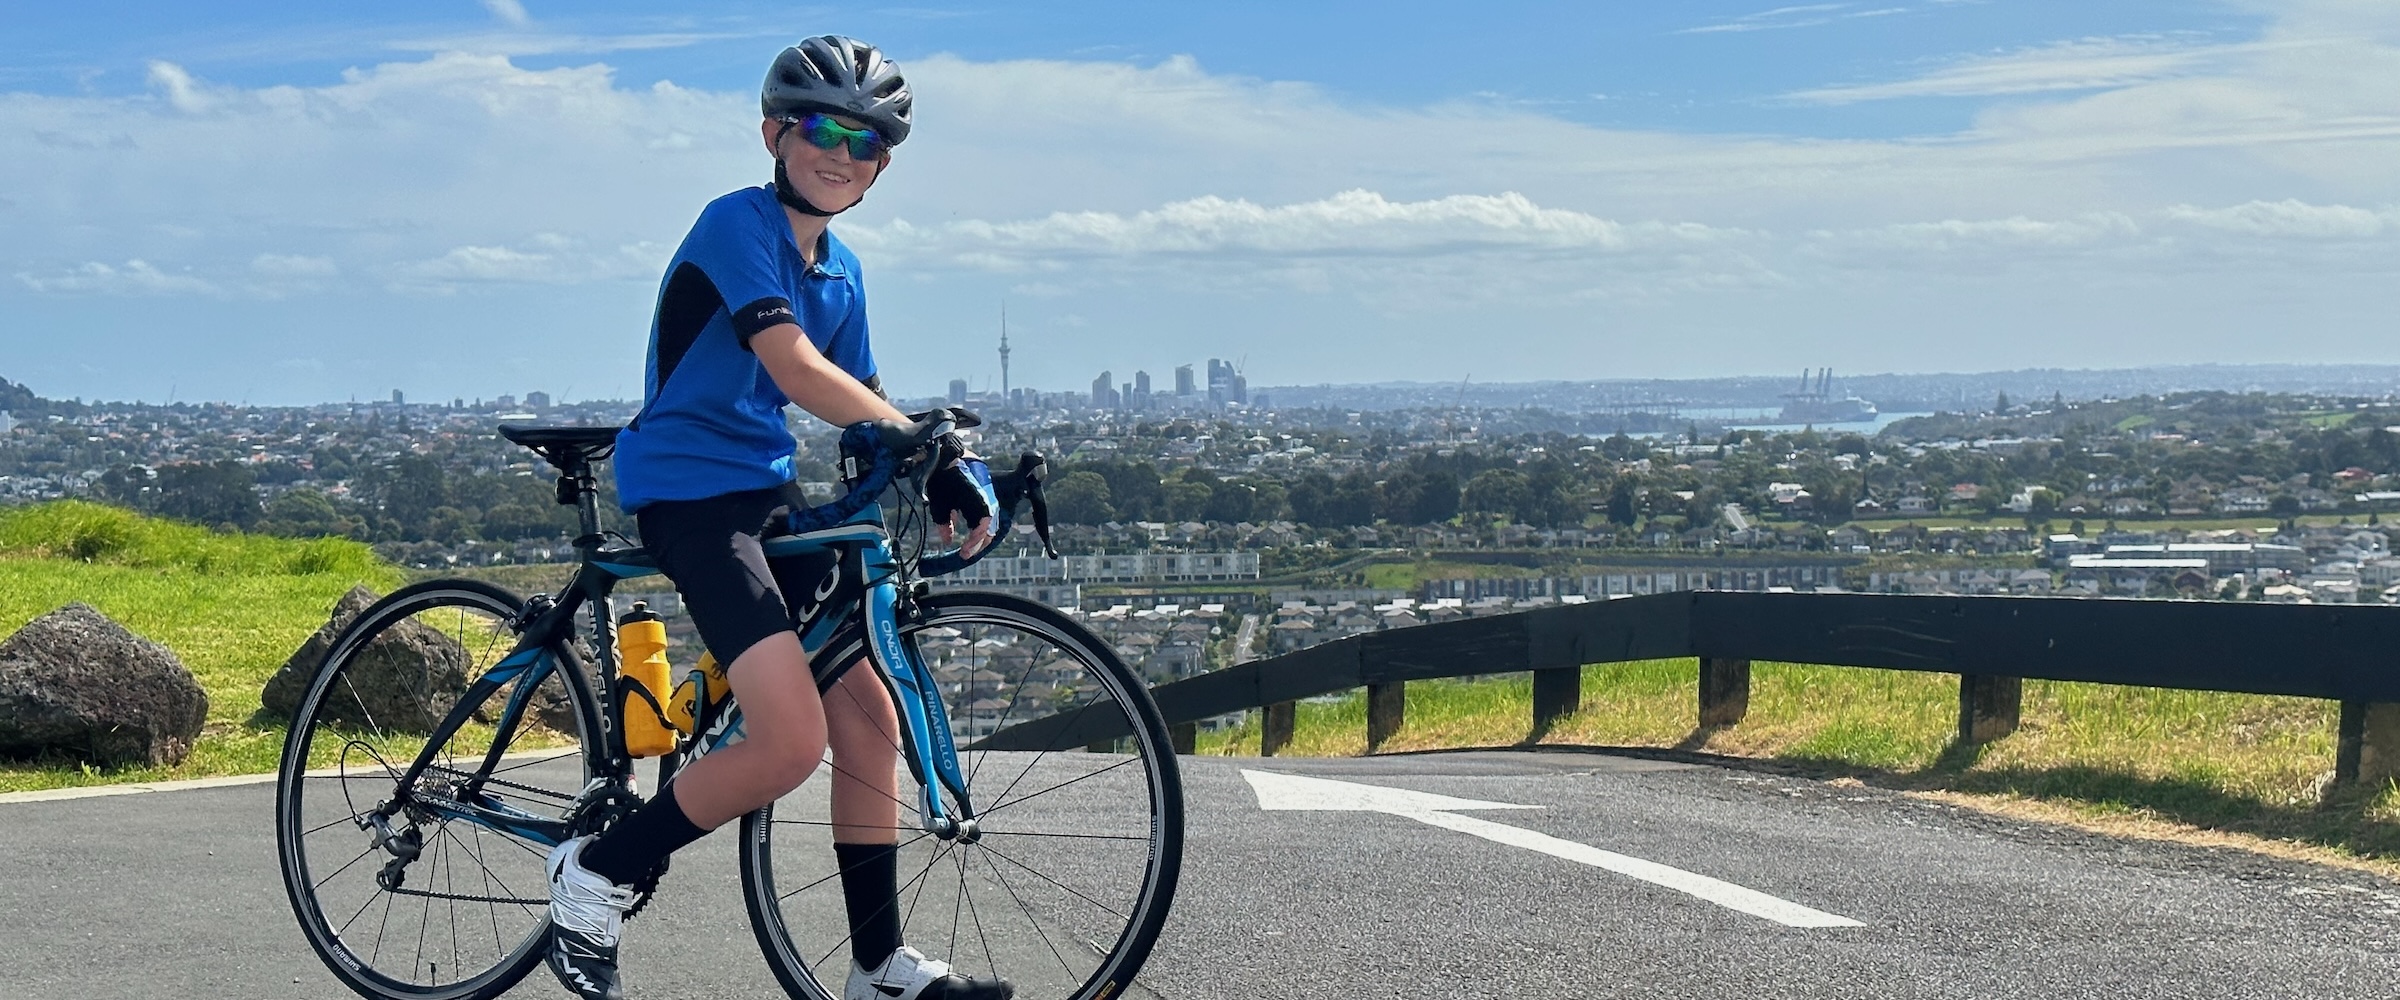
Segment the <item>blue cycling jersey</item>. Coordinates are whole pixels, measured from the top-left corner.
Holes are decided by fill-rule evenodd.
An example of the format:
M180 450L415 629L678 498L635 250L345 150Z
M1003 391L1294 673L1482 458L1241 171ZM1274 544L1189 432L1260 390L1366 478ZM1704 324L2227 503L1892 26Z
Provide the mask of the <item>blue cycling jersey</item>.
M643 410L618 436L614 464L621 508L629 513L658 500L693 500L779 485L792 480L794 443L781 412L789 402L749 347L750 337L778 323L797 323L818 351L847 373L866 382L877 373L869 345L863 285L856 257L828 231L819 244L816 265L806 264L772 188L762 186L729 193L708 204L666 268L649 341Z

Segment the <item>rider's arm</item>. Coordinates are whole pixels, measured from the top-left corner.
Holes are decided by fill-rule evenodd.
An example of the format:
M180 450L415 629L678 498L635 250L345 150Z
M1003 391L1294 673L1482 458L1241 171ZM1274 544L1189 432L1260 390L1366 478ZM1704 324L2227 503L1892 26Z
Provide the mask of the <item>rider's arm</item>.
M906 420L905 416L889 402L826 358L795 323L778 323L749 337L748 346L757 356L778 388L797 406L837 427L875 419Z

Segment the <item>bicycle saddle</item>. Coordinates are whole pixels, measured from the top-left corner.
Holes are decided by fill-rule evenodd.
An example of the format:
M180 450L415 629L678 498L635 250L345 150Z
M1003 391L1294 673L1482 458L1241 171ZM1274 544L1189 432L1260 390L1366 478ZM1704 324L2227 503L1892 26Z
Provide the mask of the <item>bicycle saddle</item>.
M498 427L499 433L507 440L533 450L554 466L566 472L606 457L613 451L620 427L527 427L502 424Z

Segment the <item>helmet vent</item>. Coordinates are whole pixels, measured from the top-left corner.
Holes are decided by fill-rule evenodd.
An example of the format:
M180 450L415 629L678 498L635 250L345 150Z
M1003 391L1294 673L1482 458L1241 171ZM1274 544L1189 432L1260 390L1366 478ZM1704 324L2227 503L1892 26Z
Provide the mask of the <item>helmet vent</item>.
M813 47L807 47L802 50L808 62L817 72L820 78L830 82L843 79L840 67L827 61L824 54Z

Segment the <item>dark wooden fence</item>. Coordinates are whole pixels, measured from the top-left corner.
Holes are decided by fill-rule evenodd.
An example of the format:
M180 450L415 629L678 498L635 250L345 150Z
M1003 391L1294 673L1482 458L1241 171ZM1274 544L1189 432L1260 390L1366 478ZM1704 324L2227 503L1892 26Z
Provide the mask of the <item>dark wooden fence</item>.
M2024 678L2311 697L2341 702L2337 781L2400 775L2400 608L2356 605L2293 605L2072 598L1930 596L1696 591L1572 605L1359 635L1167 684L1152 693L1186 753L1198 719L1262 708L1263 752L1271 756L1288 744L1297 699L1365 687L1370 752L1398 731L1404 718L1406 681L1526 671L1533 673L1531 730L1537 735L1579 705L1584 664L1697 656L1699 724L1733 726L1746 712L1752 660L1960 674L1959 740L1979 744L2014 731ZM1008 727L980 742L991 749L1084 745L1120 736L1086 716L1055 716Z

